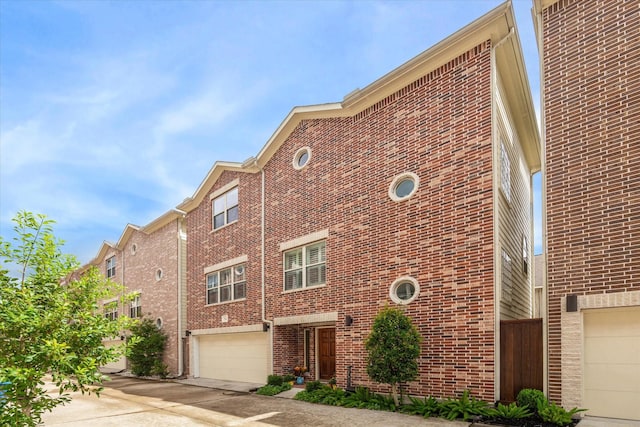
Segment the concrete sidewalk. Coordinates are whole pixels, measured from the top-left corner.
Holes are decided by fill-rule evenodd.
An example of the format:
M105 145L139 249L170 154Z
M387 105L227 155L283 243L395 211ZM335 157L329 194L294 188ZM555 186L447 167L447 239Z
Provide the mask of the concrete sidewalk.
M198 378L188 378L186 379L174 379L170 381L182 384L215 389L239 392L254 392L259 388L266 384L233 381Z

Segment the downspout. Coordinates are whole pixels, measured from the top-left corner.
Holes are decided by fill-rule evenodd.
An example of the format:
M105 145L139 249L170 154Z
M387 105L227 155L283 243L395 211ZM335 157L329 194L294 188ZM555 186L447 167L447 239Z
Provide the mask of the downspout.
M265 198L265 172L263 168L259 166L256 159L255 165L260 168L261 174L261 285L262 303L261 307L262 313L261 312L262 322L268 324L269 340L269 352L270 364L268 372L273 374L273 321L268 320L266 317L266 277L265 254Z
M183 275L184 266L182 260L183 251L182 244L184 233L183 233L185 213L180 211L178 212L182 215L177 220L177 268L177 330L178 352L178 371L177 376L180 377L184 374L184 340L182 334L183 327L182 318L183 308L182 303L183 293L182 295Z
M499 213L499 192L498 171L496 167L498 164L498 128L496 120L496 116L497 112L495 95L498 87L497 82L497 72L496 49L509 39L514 33L514 27L510 27L509 31L503 38L492 44L491 51L491 78L490 82L492 99L491 106L491 123L493 140L492 143L493 171L492 175L493 189L498 191L494 191L493 200L494 254L493 258L494 284L493 288L494 298L494 389L494 399L497 401L500 397L500 303L498 289L498 261L500 258Z

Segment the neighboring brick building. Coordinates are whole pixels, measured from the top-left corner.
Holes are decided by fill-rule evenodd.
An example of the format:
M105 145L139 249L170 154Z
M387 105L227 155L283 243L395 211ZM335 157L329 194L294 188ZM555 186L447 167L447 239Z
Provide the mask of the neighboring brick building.
M640 0L534 0L542 62L544 88L543 97L546 156L546 253L548 297L548 390L550 398L567 407L584 407L592 415L640 420L640 243Z
M410 394L452 396L467 388L476 396L490 401L499 398L499 320L532 317L532 174L541 168L541 152L536 122L511 5L507 2L363 89L350 94L340 103L294 108L257 156L242 163L216 163L195 193L177 208L185 212L188 233L187 294L192 376L264 383L269 373L288 373L296 365L308 365L310 378L328 379L335 375L340 385L352 384L373 386L366 374L364 342L375 316L384 305L401 306L416 324L423 338L418 380L407 385Z
M120 297L101 302L106 316L118 317L123 315L136 318L150 318L165 332L168 337L164 360L168 367L170 374L175 376L184 374L184 365L182 343L185 336L186 310L184 293L186 280L186 236L183 226L183 213L171 210L144 227L127 225L116 245L104 242L96 257L82 268L86 269L94 264L105 276L124 286L124 295L136 294L132 301L125 301ZM127 368L126 358L122 359L104 367L111 370L123 370ZM118 343L119 338L106 344L110 345ZM123 337L128 333L123 330Z

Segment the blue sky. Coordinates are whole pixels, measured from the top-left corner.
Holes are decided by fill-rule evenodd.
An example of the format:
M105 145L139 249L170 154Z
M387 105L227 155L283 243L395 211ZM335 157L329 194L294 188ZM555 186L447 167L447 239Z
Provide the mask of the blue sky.
M502 3L498 0L348 1L248 1L94 0L64 1L0 0L0 235L9 236L12 218L19 209L43 213L56 220L56 234L66 241L65 251L76 255L84 264L95 256L103 240L116 242L127 223L145 225L192 195L216 160L241 162L258 152L294 106L337 102L354 89L364 87ZM539 103L538 57L530 12L531 0L513 1L536 110ZM535 251L541 253L540 210L537 202ZM536 189L539 201L539 177Z

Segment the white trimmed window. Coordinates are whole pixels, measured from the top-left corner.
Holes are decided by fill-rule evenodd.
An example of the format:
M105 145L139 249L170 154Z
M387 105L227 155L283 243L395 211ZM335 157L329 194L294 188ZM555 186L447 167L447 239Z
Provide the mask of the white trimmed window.
M511 202L511 168L510 161L506 145L505 145L504 141L501 141L500 176L500 181L501 189L507 201Z
M210 273L206 275L206 304L217 304L246 298L246 272L244 263L235 266Z
M113 256L106 260L106 276L107 278L111 278L115 277L116 273L116 258L117 257Z
M502 250L501 281L501 298L503 302L507 303L511 303L512 297L513 280L512 275L512 262L511 258L505 250Z
M522 246L523 268L523 273L528 276L529 268L529 246L527 237L523 235L522 240Z
M213 215L213 230L218 229L226 225L238 220L238 189L237 187L217 197L212 201Z
M142 295L138 294L133 297L133 299L130 305L130 318L138 318L142 317L141 296Z
M322 241L291 250L284 253L284 291L319 286L326 284L326 243Z
M415 278L408 276L403 276L392 283L389 294L391 299L396 303L405 305L410 303L418 297L420 290L419 283Z
M393 201L398 202L406 200L412 197L417 191L419 184L419 177L415 173L409 172L405 172L395 177L392 181L389 188L388 193L389 196Z
M302 169L307 165L311 158L311 149L308 147L303 147L296 152L293 159L293 165L294 169L298 170Z
M103 305L104 314L105 318L114 321L118 318L118 310L117 301L113 301Z

